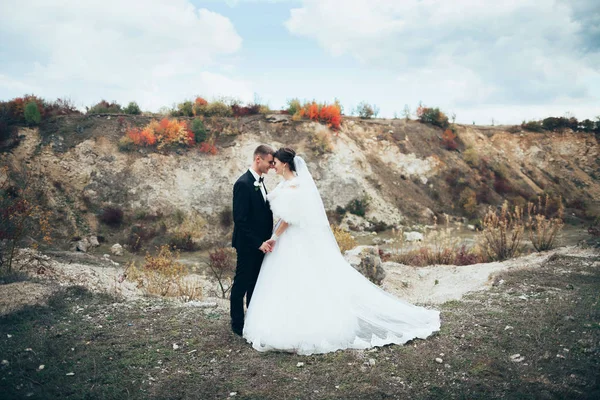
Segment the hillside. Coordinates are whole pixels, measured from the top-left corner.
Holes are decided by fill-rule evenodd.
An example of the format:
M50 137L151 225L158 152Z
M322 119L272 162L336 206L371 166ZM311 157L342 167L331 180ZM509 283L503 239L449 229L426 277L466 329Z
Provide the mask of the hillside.
M233 182L250 164L252 151L259 143L292 147L305 157L318 185L332 221L357 230L433 224L435 215L441 222L445 213L457 220L476 224L489 205L497 206L506 198L521 206L545 193L563 196L568 223L580 224L598 213L600 194L600 158L597 138L592 134L567 132L559 134L522 132L510 133L507 127L456 126L458 149L450 151L442 144L442 129L410 120L363 120L347 117L337 135L321 124L307 121L292 121L289 116L277 115L208 119L206 126L217 139L218 155L205 154L194 148L162 150L144 148L128 151L119 151L118 142L128 127L146 125L153 117L124 115L76 115L57 117L35 129L21 128L18 144L0 154L0 164L9 166L9 171L27 170L31 177L28 185L35 186L41 208L51 211L50 224L55 247L67 248L72 238L95 234L111 243L136 241L143 247L189 233L188 238L201 247L226 240L231 230L230 208ZM320 155L313 138L320 135L330 137L333 151ZM123 211L123 219L110 224L100 223L108 208ZM365 218L343 211L352 201L357 215L366 204ZM268 189L274 188L279 178L272 173L266 179Z

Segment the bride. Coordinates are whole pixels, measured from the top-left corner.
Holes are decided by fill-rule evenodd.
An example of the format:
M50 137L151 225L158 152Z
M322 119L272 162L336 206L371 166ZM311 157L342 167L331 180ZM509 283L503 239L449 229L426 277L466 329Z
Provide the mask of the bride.
M247 310L243 336L258 351L280 350L306 355L331 352L341 349L362 349L389 344L402 344L415 338L425 338L440 328L439 312L412 305L387 293L361 275L343 257L331 231L320 195L304 160L288 148L281 148L273 154L275 171L285 179L267 196L273 212L279 219L270 242L273 251L265 256L251 302Z

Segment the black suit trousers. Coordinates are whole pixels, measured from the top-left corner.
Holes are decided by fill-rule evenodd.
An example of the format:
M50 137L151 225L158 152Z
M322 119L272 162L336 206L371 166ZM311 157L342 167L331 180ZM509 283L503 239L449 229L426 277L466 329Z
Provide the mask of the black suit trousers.
M246 305L249 306L251 299L258 278L264 255L259 249L237 249L237 260L236 271L230 296L230 307L231 325L233 329L243 329L244 321L244 306L243 301L245 295L246 297Z

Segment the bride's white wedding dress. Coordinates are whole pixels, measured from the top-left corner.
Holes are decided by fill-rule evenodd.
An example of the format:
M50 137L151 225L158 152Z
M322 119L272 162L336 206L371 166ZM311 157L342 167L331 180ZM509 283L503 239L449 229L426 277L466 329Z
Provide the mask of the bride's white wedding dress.
M258 351L280 350L294 352L305 355L330 352L347 348L362 349L394 343L401 344L415 338L426 338L440 328L439 312L416 306L395 297L373 284L352 267L343 257L328 224L321 198L303 159L295 156L297 177L281 183L267 196L274 215L290 224L278 239L272 252L265 256L251 302L246 315L243 336Z

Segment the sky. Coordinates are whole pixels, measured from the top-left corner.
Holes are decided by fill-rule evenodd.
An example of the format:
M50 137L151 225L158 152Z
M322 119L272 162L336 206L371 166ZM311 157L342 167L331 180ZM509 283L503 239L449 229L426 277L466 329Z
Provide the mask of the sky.
M47 99L68 98L81 109L104 99L125 105L135 100L143 110L156 111L199 95L210 100L225 96L245 102L259 101L275 109L285 108L289 98L330 102L338 99L349 116L361 101L379 107L381 117L401 116L406 105L414 112L419 103L440 109L460 123L485 125L512 124L554 116L572 115L579 119L600 117L600 1L594 0L194 0L0 0L0 101L32 93Z

